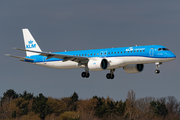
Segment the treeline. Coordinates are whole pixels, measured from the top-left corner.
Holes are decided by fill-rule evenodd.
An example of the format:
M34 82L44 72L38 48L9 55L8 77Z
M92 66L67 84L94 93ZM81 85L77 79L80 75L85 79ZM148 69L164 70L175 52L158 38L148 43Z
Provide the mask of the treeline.
M31 93L24 91L23 94L17 94L14 90L10 89L5 92L1 98L0 113L0 120L180 120L180 102L177 101L175 97L171 96L156 99L152 97L148 97L136 99L135 92L132 90L128 91L127 98L125 101L119 100L121 101L115 101L109 97L105 98L96 96L85 100L79 99L78 94L75 92L69 97L58 99L49 97L45 97L42 93L37 96L35 96Z

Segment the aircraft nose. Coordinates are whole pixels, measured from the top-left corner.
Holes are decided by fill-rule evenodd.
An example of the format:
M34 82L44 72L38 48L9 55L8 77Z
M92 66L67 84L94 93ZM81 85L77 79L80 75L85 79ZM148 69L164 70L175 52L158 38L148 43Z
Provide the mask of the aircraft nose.
M173 53L171 53L170 58L175 59L176 59L176 55Z

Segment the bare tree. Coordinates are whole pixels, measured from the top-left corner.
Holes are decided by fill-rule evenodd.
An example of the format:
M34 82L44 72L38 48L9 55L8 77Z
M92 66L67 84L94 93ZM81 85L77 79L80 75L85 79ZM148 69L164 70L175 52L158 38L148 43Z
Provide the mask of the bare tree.
M127 100L129 100L130 101L132 106L136 105L135 104L136 96L134 91L133 90L129 90L127 96Z
M167 99L167 103L166 104L168 111L168 112L173 113L179 114L177 113L179 113L180 105L180 104L174 96L168 96Z
M129 119L133 119L136 118L136 112L137 112L135 107L136 103L135 99L136 100L135 92L133 90L129 90L127 95L126 104L126 109L124 115L124 117L127 117L128 115Z
M156 100L159 101L161 103L162 103L166 104L167 98L166 97L162 97Z

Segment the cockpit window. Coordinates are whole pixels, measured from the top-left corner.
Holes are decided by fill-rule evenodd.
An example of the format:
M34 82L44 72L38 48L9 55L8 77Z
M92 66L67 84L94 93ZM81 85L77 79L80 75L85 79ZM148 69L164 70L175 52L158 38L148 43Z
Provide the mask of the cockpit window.
M169 51L169 49L167 48L163 48L163 50Z
M161 51L162 49L163 48L159 48L158 51Z
M167 48L159 48L158 51L169 51L169 49Z

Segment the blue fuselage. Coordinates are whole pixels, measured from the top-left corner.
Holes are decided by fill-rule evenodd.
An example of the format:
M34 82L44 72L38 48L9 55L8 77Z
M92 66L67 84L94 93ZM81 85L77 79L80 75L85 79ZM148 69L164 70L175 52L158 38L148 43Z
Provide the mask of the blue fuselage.
M150 45L146 46L136 46L128 47L110 48L101 49L83 50L75 51L57 52L52 52L56 54L67 55L71 55L75 56L91 58L96 57L104 58L113 57L139 57L156 58L176 58L175 54L167 49L166 47L159 45ZM48 58L43 56L37 55L33 55L35 56L26 57L29 58L34 59L34 61L32 61L24 60L27 62L34 62L32 63L41 62L47 62L58 61L62 61L62 59L55 58L47 59L45 58Z

